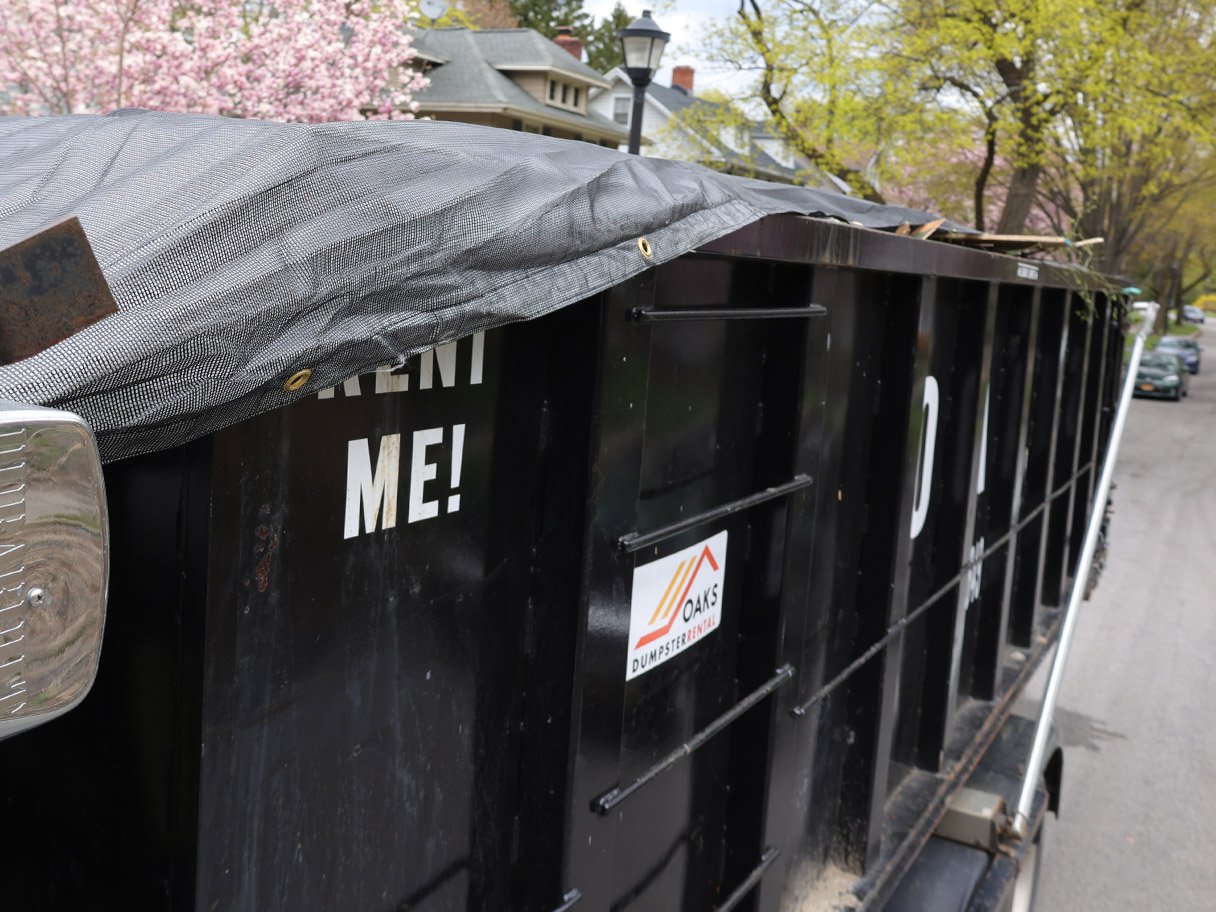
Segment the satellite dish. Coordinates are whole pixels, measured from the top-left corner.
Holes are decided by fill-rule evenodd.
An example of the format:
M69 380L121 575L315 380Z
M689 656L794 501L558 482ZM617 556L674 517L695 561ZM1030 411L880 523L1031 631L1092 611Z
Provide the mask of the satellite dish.
M421 0L419 8L421 13L433 22L444 15L448 7L446 0Z

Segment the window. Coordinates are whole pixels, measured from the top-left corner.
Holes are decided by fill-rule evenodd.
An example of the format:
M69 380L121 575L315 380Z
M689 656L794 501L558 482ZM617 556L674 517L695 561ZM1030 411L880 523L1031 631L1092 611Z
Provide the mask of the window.
M561 104L566 105L568 104L569 88L571 87L566 83L562 84L561 100Z
M580 100L581 88L575 87L573 91L573 106L577 109L580 105Z
M557 85L554 80L550 80L548 86L549 88L548 97L550 101L554 101L556 97L556 91Z
M627 96L616 96L613 100L613 118L615 122L622 124L628 124L629 120L630 98Z

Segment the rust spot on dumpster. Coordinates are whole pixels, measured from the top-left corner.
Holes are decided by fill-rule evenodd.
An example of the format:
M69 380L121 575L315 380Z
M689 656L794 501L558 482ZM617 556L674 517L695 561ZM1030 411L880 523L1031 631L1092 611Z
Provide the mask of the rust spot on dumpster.
M258 541L254 549L254 556L261 558L256 565L254 573L257 588L259 592L265 592L269 585L270 570L274 556L278 549L280 541L278 533L268 526L263 524L258 527L256 531Z
M118 310L115 302L79 221L73 217L0 252L0 365L9 364L33 356Z

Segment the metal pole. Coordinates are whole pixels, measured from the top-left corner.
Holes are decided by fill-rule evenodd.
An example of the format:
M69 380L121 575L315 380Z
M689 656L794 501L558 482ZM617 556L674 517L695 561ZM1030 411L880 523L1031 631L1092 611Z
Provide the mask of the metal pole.
M630 130L628 144L628 154L640 155L641 127L645 94L649 81L642 83L634 82L633 91L633 99L630 122Z
M1088 572L1096 548L1123 431L1147 334L1155 322L1157 305L1150 305L1135 339L1112 430L1081 553L1077 561L1070 595L1038 718L1033 744L1025 772L1013 826L1013 834L1020 839L1027 837L1034 799L1052 725L1053 717L1087 580Z

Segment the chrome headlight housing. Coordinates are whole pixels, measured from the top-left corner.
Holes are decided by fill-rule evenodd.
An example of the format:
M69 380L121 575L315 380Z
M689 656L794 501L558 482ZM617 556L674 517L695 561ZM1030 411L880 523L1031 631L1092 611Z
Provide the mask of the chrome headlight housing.
M68 412L0 401L0 739L59 716L81 702L96 677L104 625L108 577L108 524L101 466L93 433L82 418Z

